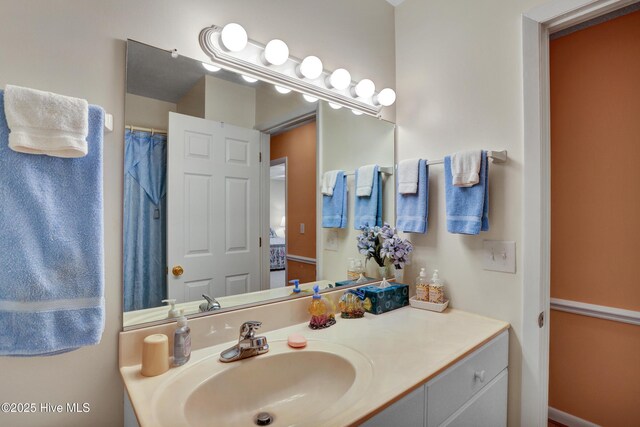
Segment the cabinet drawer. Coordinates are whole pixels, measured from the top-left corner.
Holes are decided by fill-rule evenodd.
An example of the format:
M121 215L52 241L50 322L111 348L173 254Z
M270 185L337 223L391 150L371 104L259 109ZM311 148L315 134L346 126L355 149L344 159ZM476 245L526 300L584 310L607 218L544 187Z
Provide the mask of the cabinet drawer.
M505 369L461 408L442 424L442 427L474 427L479 426L506 427L507 423L507 406L508 374L507 369Z
M427 427L439 426L459 408L508 366L508 330L497 337L472 354L457 363L427 384L427 400L428 417Z

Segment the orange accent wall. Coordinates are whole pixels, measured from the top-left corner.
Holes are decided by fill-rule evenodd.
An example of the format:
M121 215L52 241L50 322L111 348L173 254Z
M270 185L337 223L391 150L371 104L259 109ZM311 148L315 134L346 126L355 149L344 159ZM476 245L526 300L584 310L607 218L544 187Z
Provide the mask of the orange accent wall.
M316 265L294 261L289 260L287 263L287 285L289 285L289 280L297 279L300 280L300 283L305 283L312 282L316 281Z
M270 156L272 160L287 156L287 209L286 213L288 253L311 258L316 258L316 128L316 123L312 122L278 135L271 138L270 149ZM305 234L300 234L300 223L305 223Z
M553 40L550 44L551 121L551 297L634 310L640 310L640 164L640 12L635 12ZM640 327L554 311L551 316L550 375L549 405L589 421L608 426L640 425Z

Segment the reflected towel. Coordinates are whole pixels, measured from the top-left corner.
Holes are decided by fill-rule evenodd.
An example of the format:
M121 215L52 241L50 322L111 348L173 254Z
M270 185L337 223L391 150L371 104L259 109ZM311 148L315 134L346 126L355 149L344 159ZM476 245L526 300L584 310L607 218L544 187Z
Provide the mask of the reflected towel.
M6 120L11 131L9 138L9 147L13 150L21 153L46 155L65 158L74 158L86 156L88 150L86 138L88 133L88 105L86 100L6 84L6 91L4 97L4 105Z
M368 165L360 167L356 171L356 197L367 197L371 196L372 188L374 184L374 177L377 177L378 166L374 164L375 165Z
M346 177L343 171L338 171L336 178L336 183L332 196L323 195L323 201L322 224L323 228L345 228L347 223L347 188Z
M420 159L407 159L400 162L398 166L398 193L403 194L414 194L418 191L419 171L419 165Z
M451 162L451 158L447 155L444 160L445 172L445 181L447 224L447 229L450 233L469 234L479 234L480 231L489 231L488 210L489 201L488 196L488 168L487 155L486 151L482 151L481 158L481 165L479 177L479 183L470 187L457 187L452 184Z
M363 226L382 226L382 178L377 165L374 165L374 178L371 193L369 197L355 197L355 217L354 226L356 230L360 230ZM360 168L356 170L356 187L358 186Z
M338 173L342 171L338 170L333 170L324 173L322 181L322 187L321 191L323 195L332 196L335 186L337 178Z
M397 198L397 216L396 227L403 232L420 233L424 233L427 231L429 182L428 177L428 166L426 160L419 160L417 169L418 175L417 194L402 194L398 191Z
M3 108L0 108L0 198L2 205L0 212L0 324L0 355L25 356L55 354L100 342L104 325L103 199L102 190L102 145L104 113L101 107L90 106L88 110L89 123L88 156L75 159L28 155L12 151L8 146L9 131ZM0 90L0 106L4 104L4 94Z

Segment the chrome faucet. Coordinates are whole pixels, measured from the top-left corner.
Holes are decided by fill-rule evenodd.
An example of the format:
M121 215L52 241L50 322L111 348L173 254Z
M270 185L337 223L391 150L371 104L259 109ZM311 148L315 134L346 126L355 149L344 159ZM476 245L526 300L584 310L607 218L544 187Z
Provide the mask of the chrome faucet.
M268 352L269 348L266 337L262 336L255 336L255 332L262 324L262 322L256 321L249 321L242 324L240 329L239 342L234 346L224 351L220 354L220 361L225 362L231 362L259 355Z
M202 297L207 301L199 305L199 308L200 312L204 312L213 311L221 309L221 305L220 304L216 299L205 294L202 294Z

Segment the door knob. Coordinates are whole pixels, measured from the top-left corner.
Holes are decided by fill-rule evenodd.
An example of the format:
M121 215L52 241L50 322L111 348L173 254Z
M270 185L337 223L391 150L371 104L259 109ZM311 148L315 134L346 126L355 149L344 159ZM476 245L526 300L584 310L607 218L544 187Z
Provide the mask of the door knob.
M184 272L183 266L177 265L172 268L172 274L175 276L181 276Z

